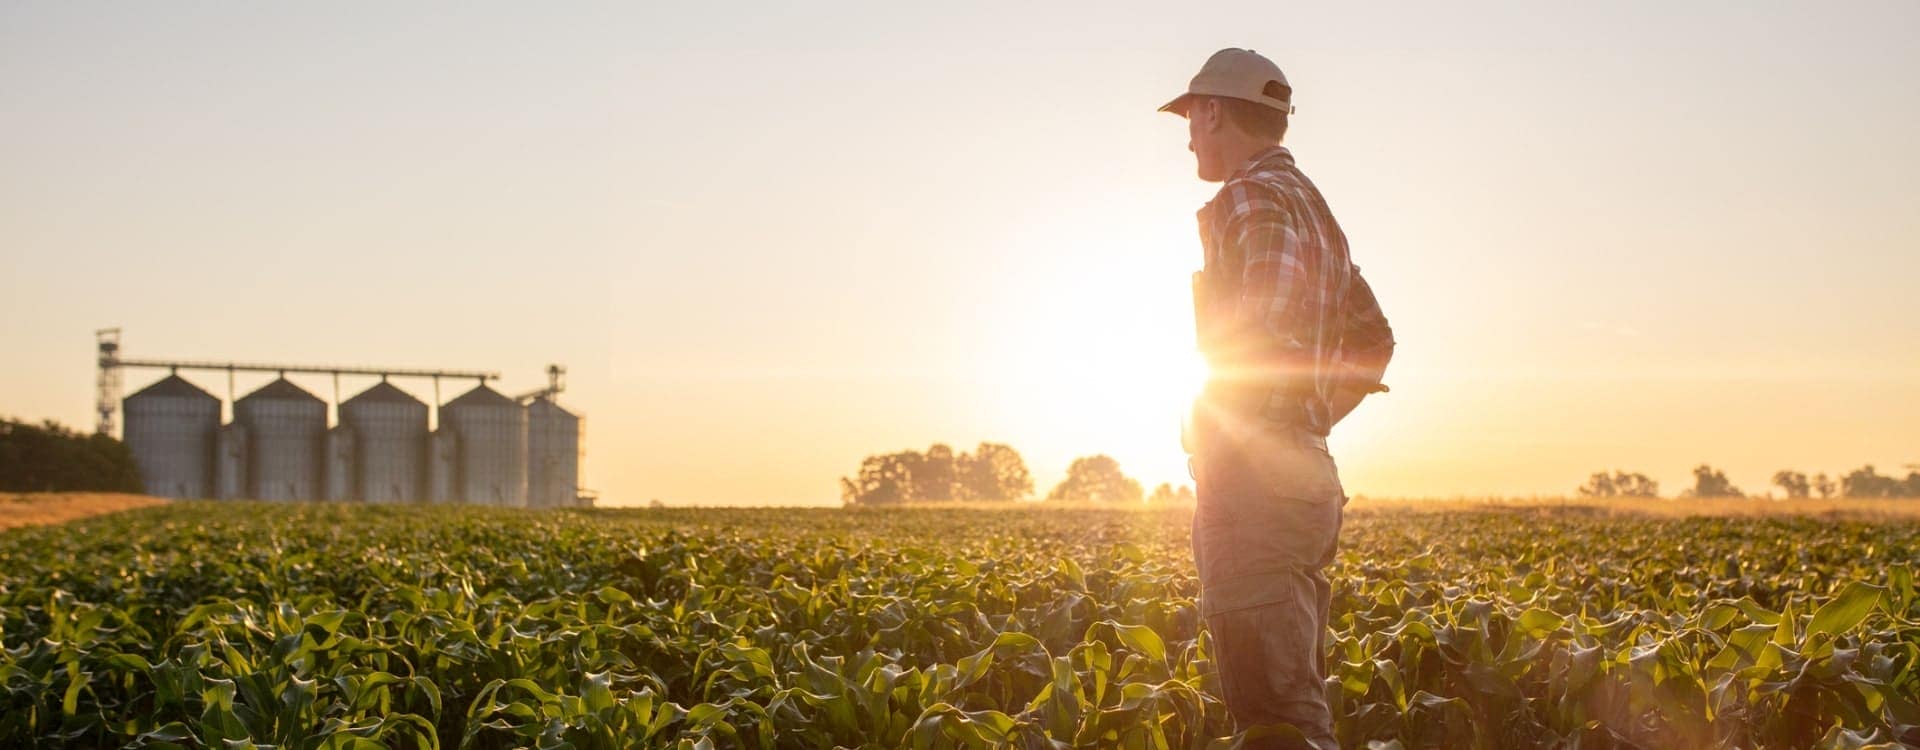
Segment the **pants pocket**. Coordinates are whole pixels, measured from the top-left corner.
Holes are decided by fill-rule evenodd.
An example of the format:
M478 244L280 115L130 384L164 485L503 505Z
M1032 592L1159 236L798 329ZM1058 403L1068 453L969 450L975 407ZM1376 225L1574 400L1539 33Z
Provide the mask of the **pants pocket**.
M1227 707L1239 726L1286 724L1296 727L1318 746L1332 746L1331 715L1323 689L1325 654L1320 647L1325 623L1318 618L1311 582L1303 577L1295 581L1294 595L1267 605L1216 614L1206 619L1216 650L1214 655Z
M1278 497L1316 503L1337 503L1345 497L1332 456L1323 448L1310 446L1286 446L1257 457L1251 462L1265 494Z

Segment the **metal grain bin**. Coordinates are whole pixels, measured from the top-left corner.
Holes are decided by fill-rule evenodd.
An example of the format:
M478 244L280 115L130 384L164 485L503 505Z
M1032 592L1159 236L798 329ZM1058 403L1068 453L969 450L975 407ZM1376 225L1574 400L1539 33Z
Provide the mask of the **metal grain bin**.
M525 508L527 502L527 412L519 403L483 384L443 405L440 411L442 428L457 437L455 471L455 502Z
M528 419L528 505L532 507L568 507L576 504L578 493L578 472L580 453L580 418L559 405L551 397L543 396L532 400L526 407Z
M352 480L355 458L356 437L352 428L343 425L335 427L327 432L325 453L326 499L330 501L342 502L354 499Z
M429 441L428 493L427 498L429 503L448 503L455 502L456 480L455 473L458 439L452 432L444 427L433 432Z
M124 440L139 467L147 494L177 498L207 498L215 495L215 445L220 428L221 401L175 374L169 376L123 399Z
M281 377L235 402L235 422L245 427L249 439L246 489L249 498L266 500L317 500L323 498L324 451L327 429L327 405L319 398Z
M216 444L216 486L217 497L224 500L239 499L245 497L245 468L247 464L247 444L245 428L236 424L228 424L220 428Z
M359 501L377 503L412 503L424 500L428 487L428 405L384 381L343 402L339 407L340 425L352 429L356 441L353 472L349 497Z

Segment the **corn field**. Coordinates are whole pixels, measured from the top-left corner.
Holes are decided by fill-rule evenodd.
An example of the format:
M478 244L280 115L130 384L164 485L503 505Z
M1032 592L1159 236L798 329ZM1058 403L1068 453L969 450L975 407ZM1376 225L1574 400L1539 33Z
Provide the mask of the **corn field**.
M134 747L1231 748L1242 742L1220 702L1195 601L1188 512L1178 509L959 508L508 512L479 508L181 503L0 535L0 746ZM1360 748L1864 748L1920 745L1920 604L1913 581L1920 521L1616 516L1577 507L1486 510L1398 508L1351 511L1337 561L1328 690L1342 746Z

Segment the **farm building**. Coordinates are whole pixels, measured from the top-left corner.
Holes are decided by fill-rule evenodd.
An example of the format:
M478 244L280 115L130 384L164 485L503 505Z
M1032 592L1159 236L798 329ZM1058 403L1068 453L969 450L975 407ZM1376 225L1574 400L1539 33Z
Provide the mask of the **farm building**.
M545 508L584 505L579 479L581 417L556 403L564 368L549 367L549 386L515 397L486 385L498 374L448 371L271 365L122 359L119 353L117 330L110 341L103 333L100 350L100 433L112 434L116 413L124 414L123 438L141 470L147 493L164 497L382 503L456 503ZM437 396L440 378L477 378L480 385L436 407L389 382L389 377L432 378ZM228 372L232 420L222 423L225 401L178 375L180 368ZM123 399L117 398L122 369L160 366L173 372ZM336 405L285 378L288 372L333 375ZM277 372L280 376L238 399L231 398L235 372ZM342 402L338 399L341 375L378 375L380 381Z

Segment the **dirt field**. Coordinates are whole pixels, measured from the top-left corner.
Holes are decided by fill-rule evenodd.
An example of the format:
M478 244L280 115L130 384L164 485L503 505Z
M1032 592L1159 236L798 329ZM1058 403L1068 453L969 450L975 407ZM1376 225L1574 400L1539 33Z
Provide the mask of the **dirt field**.
M167 500L143 495L105 493L0 493L0 531L20 527L59 523L90 516L161 504Z

